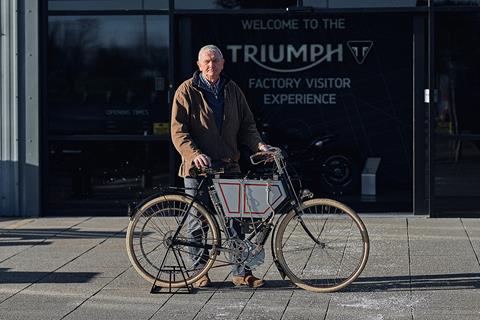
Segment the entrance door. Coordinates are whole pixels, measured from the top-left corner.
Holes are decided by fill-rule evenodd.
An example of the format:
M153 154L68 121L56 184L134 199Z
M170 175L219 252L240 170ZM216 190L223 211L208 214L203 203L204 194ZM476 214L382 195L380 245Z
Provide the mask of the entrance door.
M479 9L468 8L468 12L443 10L434 12L434 48L432 56L434 63L433 85L437 92L434 108L431 113L432 147L431 152L433 180L431 180L433 196L433 205L430 213L437 216L460 215L478 215L480 211L480 137L480 60L478 59L480 51L480 13Z

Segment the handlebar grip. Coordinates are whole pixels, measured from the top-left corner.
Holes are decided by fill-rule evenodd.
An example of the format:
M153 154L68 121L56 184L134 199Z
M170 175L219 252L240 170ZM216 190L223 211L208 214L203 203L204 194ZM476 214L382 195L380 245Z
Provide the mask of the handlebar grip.
M208 168L199 168L195 166L189 170L189 177L194 178L196 178L201 175L210 175L221 174L225 173L225 168L222 167L218 168L206 167Z
M254 154L250 156L250 159L251 163L255 165L264 162L270 162L274 160L274 159L283 158L282 150L280 148L276 147L272 147L267 151L261 151Z
M270 158L271 160L271 153L267 152L258 152L250 156L250 159L251 163L255 165L260 163L268 161Z
M195 167L190 168L189 173L189 177L193 178L197 178L201 173L200 169L194 166Z

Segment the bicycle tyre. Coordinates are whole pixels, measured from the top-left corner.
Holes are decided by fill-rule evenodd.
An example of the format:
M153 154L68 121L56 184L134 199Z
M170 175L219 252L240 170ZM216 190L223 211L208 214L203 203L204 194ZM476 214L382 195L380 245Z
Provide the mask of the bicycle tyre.
M343 289L355 280L363 270L367 262L369 253L369 238L365 226L357 214L349 207L335 200L318 198L305 201L302 205L300 217L293 209L281 221L275 236L274 246L276 256L287 276L295 285L306 290L316 292L333 292ZM302 221L313 237L307 233L302 225Z
M199 253L195 256L189 252L187 246L178 245L175 247L177 256L184 264L186 259L185 281L179 270L175 272L174 279L170 279L171 273L167 272L158 272L163 260L164 266L170 263L177 265L173 248L168 249L168 242L177 229L182 218L191 201L187 196L174 194L158 196L144 204L135 214L128 225L126 237L126 244L128 256L135 269L144 279L161 287L170 287L174 288L183 287L187 284L192 284L205 274L213 264L217 255L218 233L217 223L209 212L200 203L195 203L188 213L190 216L179 231L177 239L191 240L187 234L188 219L197 220L201 223L201 242L204 246L208 245L212 246L207 256ZM192 264L195 259L205 260L198 267ZM200 241L197 236L196 241Z

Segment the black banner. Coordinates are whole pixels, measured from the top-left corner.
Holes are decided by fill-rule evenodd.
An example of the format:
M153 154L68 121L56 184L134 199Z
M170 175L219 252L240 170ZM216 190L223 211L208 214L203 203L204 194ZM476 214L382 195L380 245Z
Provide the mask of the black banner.
M412 17L405 14L349 14L235 15L200 15L180 18L177 25L179 34L178 46L183 55L177 65L179 80L188 78L195 68L195 62L199 48L207 44L215 44L222 50L225 60L225 72L235 80L244 91L257 119L306 139L322 134L331 133L338 137L337 143L357 156L361 167L367 157L382 157L378 178L380 186L391 188L411 189L412 177L412 112L413 108L412 59Z

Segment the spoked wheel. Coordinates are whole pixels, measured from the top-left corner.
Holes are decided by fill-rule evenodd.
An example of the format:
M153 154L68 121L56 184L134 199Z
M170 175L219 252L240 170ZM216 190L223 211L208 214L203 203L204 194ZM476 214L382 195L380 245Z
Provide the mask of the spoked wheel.
M128 227L126 239L127 250L129 258L138 273L149 282L153 283L158 275L156 285L164 287L181 287L186 285L178 266L173 273L169 271L172 266L185 265L184 274L188 284L195 282L208 271L213 264L217 253L216 249L218 236L218 230L214 220L204 207L197 203L186 213L191 200L182 195L163 195L149 201L140 208L130 222ZM187 216L182 227L180 225L185 215Z
M339 202L328 199L311 199L302 204L302 214L298 217L294 211L289 212L281 222L275 238L275 249L276 255L285 272L292 282L304 289L316 292L331 292L339 290L347 286L359 276L366 264L369 252L369 240L367 231L362 221L353 210Z

